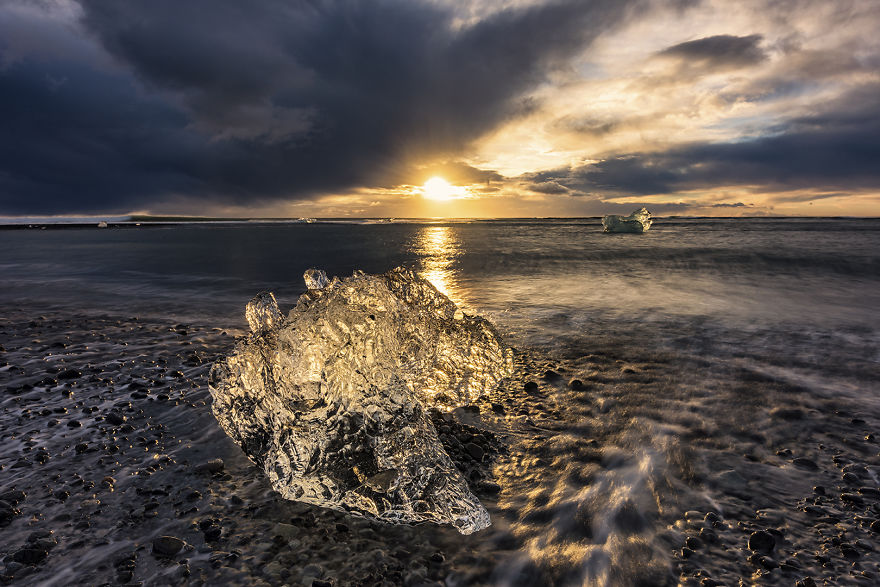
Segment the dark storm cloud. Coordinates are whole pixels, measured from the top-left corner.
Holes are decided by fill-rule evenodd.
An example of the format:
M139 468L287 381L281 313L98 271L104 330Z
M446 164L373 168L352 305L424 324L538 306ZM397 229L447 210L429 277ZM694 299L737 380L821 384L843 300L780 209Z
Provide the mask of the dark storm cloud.
M235 2L214 0L129 2L81 0L83 29L116 60L117 68L26 54L0 72L0 124L11 132L0 133L0 213L86 212L143 208L169 195L201 197L207 202L239 203L303 197L355 187L392 185L425 158L448 157L482 134L532 106L520 96L623 17L636 2L566 0L494 13L469 27L455 28L452 8L406 0L345 1L341 0Z
M698 63L714 67L740 67L756 64L766 59L766 55L759 46L762 39L760 34L746 36L718 35L685 42L670 47L657 54L662 56L680 58L690 63Z
M826 111L812 116L793 119L775 135L726 143L696 143L657 153L638 153L607 159L592 165L528 175L522 179L533 182L554 181L580 194L666 194L689 190L703 190L721 186L753 187L767 192L796 190L853 191L880 189L880 87L880 83L862 86L840 99L826 105Z
M553 181L542 182L532 183L528 185L528 189L534 192L552 195L568 193L569 189Z

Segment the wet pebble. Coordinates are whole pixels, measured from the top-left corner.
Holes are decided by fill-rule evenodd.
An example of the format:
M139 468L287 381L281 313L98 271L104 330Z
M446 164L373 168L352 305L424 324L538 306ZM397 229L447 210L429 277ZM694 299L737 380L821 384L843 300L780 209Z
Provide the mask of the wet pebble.
M481 461L484 455L484 449L478 445L472 442L468 442L470 443L465 444L465 448L470 455L477 461Z
M762 530L751 533L748 543L748 548L754 552L763 553L768 553L772 552L777 542L771 534Z
M184 545L184 543L181 539L171 536L160 536L153 541L153 553L160 556L167 557L171 557L180 552Z
M813 470L818 470L818 466L814 460L804 457L798 457L792 460L792 462L795 465L802 468Z
M14 552L12 556L13 561L26 565L37 565L47 558L49 553L47 549L39 548L29 545Z
M221 472L224 468L224 464L223 460L219 458L216 458L200 464L195 467L196 472L200 473L211 474L217 473Z
M57 375L58 379L67 380L76 379L82 377L82 372L76 369L71 368L61 372Z

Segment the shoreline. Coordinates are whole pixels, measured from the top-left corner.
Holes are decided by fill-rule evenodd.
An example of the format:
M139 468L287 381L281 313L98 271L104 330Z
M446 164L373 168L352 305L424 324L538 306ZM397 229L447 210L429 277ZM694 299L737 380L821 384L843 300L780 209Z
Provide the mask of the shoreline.
M871 408L847 397L821 396L741 366L717 373L711 360L650 349L633 336L592 340L592 352L551 359L530 351L517 354L517 376L462 419L446 421L450 444L477 435L466 424L496 434L504 449L482 465L492 476L477 493L492 515L492 527L467 538L440 525L390 526L278 498L263 475L222 432L211 414L206 372L213 360L232 349L232 337L223 329L198 324L51 312L38 317L21 308L0 317L0 383L3 387L0 465L4 582L14 584L246 584L531 585L578 584L601 577L664 584L727 584L739 578L775 585L826 579L842 584L873 584L880 576L878 446L873 434L880 420Z

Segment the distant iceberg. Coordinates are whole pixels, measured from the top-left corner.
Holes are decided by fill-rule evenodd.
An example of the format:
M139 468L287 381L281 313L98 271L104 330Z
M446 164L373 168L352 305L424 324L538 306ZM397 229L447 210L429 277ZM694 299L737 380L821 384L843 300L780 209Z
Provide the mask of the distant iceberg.
M644 233L651 227L652 223L651 214L646 208L642 207L628 216L612 215L605 216L602 221L605 233Z
M443 448L427 412L429 406L448 410L477 400L513 373L513 355L487 320L464 314L429 282L408 269L399 268L377 276L357 272L349 278L329 280L324 272L311 269L304 276L309 289L284 319L271 292L260 293L248 305L246 314L252 333L238 342L231 356L213 365L210 382L214 413L221 426L265 472L273 486L283 497L394 523L432 522L453 525L465 535L490 526L489 516Z

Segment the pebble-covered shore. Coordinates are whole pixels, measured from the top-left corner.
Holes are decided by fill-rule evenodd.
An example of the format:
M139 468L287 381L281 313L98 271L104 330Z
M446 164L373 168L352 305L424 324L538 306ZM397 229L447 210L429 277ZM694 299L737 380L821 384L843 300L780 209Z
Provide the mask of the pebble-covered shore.
M548 359L519 354L518 377L478 406L432 417L445 446L493 517L493 527L468 537L442 526L389 526L278 498L260 472L222 432L212 417L206 375L212 362L229 351L238 331L152 319L12 311L0 316L0 582L19 585L407 585L554 585L604 581L608 584L768 585L877 584L880 580L880 464L876 406L852 398L812 395L782 382L747 371L711 373L697 381L689 376L698 365L678 355L645 350L622 341L596 340L591 354Z

